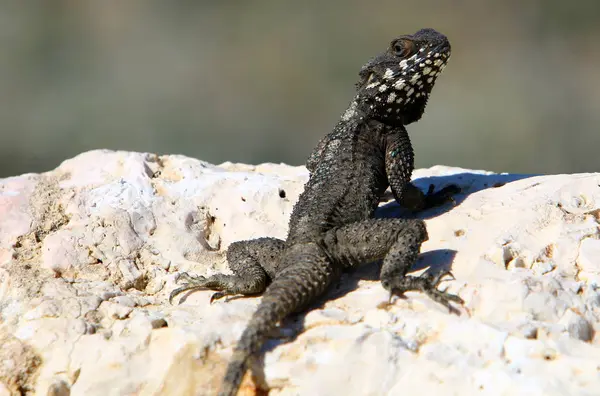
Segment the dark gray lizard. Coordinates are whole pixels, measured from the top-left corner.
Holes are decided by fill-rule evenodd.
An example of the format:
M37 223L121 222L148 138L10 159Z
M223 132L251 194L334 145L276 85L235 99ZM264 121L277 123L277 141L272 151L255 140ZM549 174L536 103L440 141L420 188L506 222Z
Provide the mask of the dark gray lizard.
M181 292L198 289L217 290L211 300L234 294L250 295L264 292L262 299L236 346L219 393L223 396L236 394L251 358L258 353L267 336L288 315L302 310L317 300L342 273L361 264L383 259L380 276L383 287L392 295L401 295L407 291L421 291L450 309L450 301L462 303L460 297L438 290L437 286L444 275L413 277L406 274L416 260L422 243L428 238L424 222L419 219L373 219L374 214L383 193L389 185L396 200L404 206L417 210L443 203L458 189L453 185L435 193L424 194L410 182L414 164L413 150L405 126L420 119L437 76L441 73L450 55L450 45L446 37L432 29L423 29L412 35L402 36L392 41L387 50L374 58L362 67L355 97L332 132L321 140L307 162L310 177L291 214L287 239L263 238L232 243L227 252L227 259L233 275L219 274L209 277L181 275L186 284L171 293L170 299Z

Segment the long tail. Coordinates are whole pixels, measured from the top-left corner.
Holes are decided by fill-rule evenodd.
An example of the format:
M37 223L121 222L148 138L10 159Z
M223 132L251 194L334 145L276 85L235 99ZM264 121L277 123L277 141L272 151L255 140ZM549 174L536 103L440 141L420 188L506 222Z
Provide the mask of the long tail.
M309 248L295 258L296 264L287 268L278 275L266 291L257 310L253 315L234 350L233 356L228 367L218 396L235 396L240 386L243 377L248 367L249 361L252 356L257 354L267 338L280 321L290 314L298 311L312 302L327 289L327 287L336 276L333 265L319 249Z

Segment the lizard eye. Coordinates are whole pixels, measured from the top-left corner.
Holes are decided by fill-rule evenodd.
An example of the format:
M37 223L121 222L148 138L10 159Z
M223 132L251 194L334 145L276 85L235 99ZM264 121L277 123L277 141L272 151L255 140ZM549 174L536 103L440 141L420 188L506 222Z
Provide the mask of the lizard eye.
M405 57L413 53L415 48L415 46L413 42L409 40L404 39L400 39L392 43L392 48L391 48L395 55L401 57Z

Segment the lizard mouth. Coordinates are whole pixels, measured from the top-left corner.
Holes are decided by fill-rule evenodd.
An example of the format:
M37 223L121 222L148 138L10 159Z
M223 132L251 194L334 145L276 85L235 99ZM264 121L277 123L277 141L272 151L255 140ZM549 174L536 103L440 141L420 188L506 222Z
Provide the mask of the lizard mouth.
M436 76L438 74L444 69L450 56L450 49L449 44L443 43L433 48L422 48L416 53L410 57L399 62L402 75L406 76L409 78L414 78L414 75L419 74L423 76L432 75Z

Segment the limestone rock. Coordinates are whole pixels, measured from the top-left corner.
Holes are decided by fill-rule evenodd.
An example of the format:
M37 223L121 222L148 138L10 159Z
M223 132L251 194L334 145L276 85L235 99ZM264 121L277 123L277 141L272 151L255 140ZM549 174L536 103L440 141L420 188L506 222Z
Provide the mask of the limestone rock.
M204 275L228 270L223 252L232 241L267 236L285 238L288 218L308 176L304 167L267 164L255 166L227 163L216 166L187 157L94 150L66 161L51 172L0 179L0 369L0 395L34 390L36 394L69 395L139 394L144 395L212 395L218 387L232 349L260 298L243 298L209 304L210 290L183 295L181 304L169 305L167 300L177 274L184 271ZM447 281L448 289L467 301L458 317L417 292L387 304L388 296L377 280L377 264L368 265L342 278L319 307L283 322L280 335L266 344L262 361L245 380L242 391L251 394L255 388L271 388L271 395L389 394L568 395L600 394L600 237L600 174L533 176L501 174L437 166L416 171L414 177L418 186L457 184L464 190L452 204L420 214L427 222L430 239L424 245L413 276L427 269L451 268L456 279ZM378 217L409 216L393 200L381 204Z

